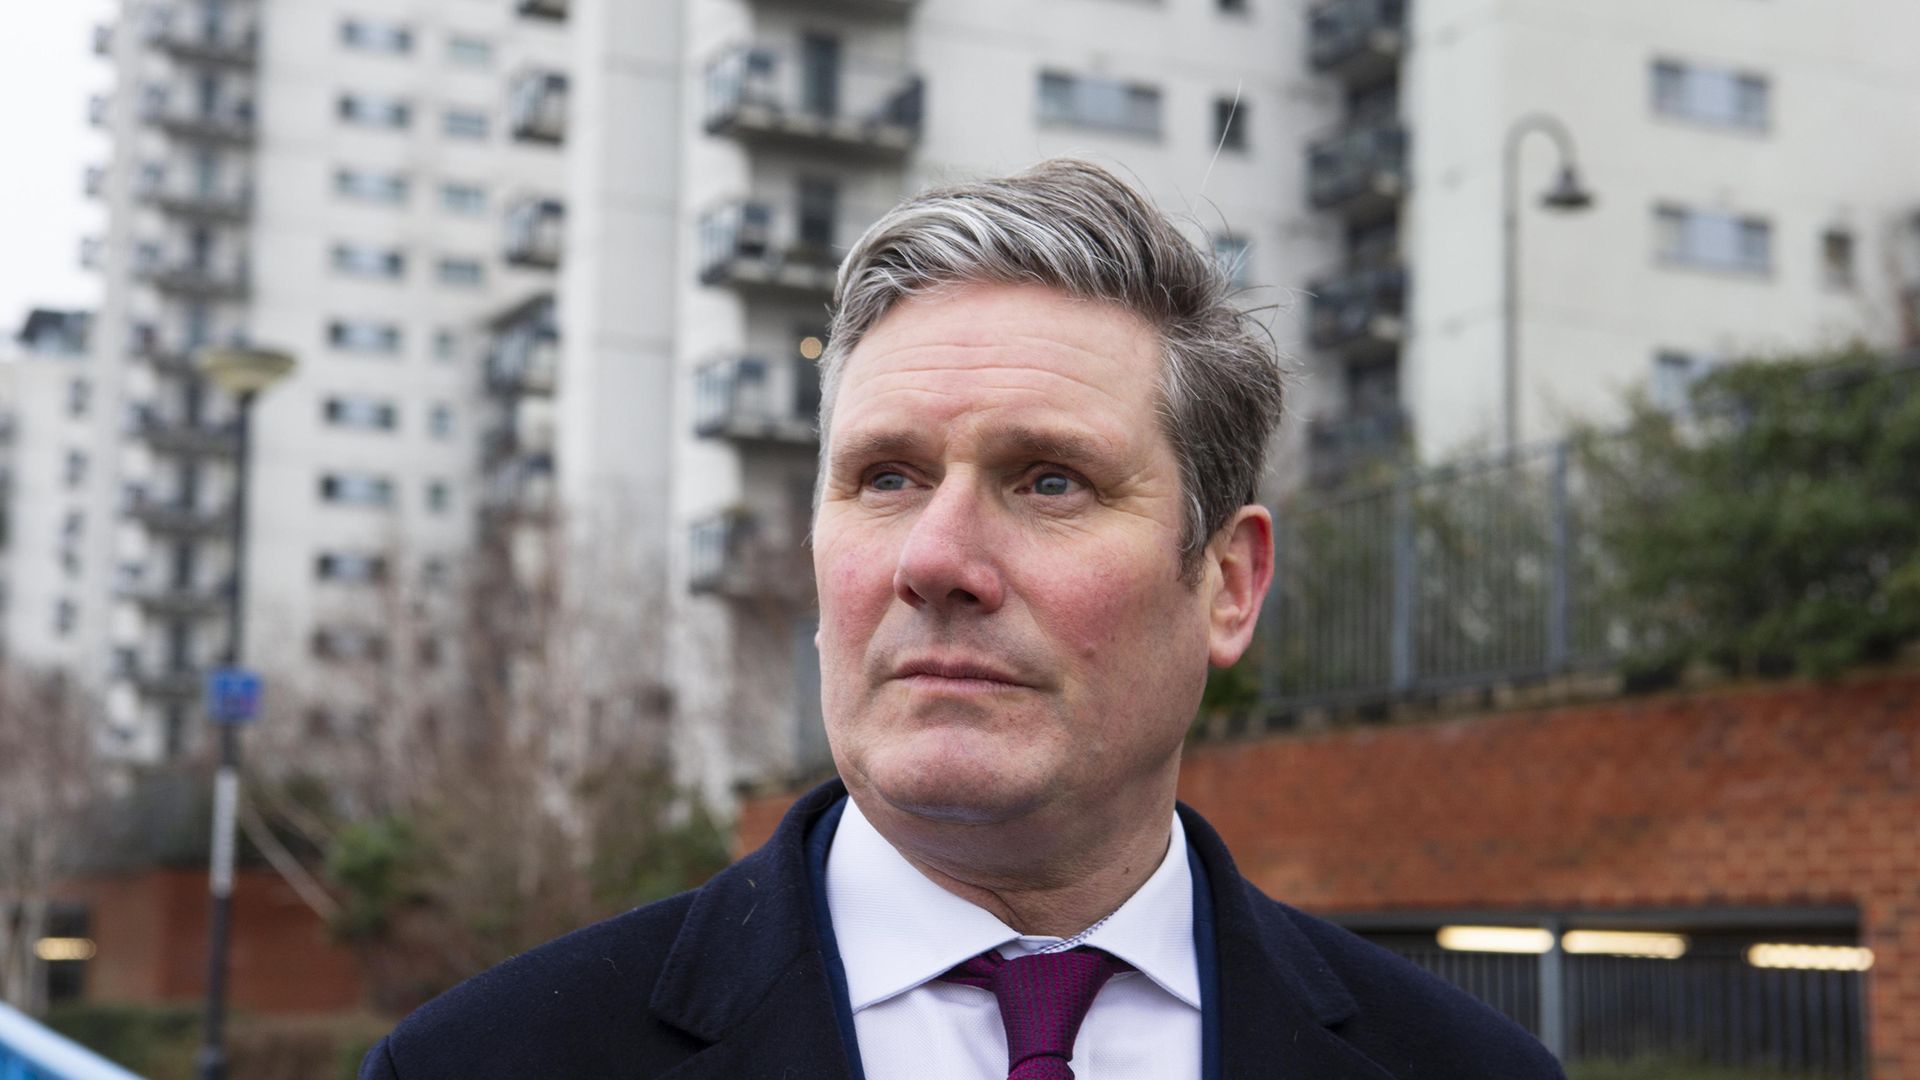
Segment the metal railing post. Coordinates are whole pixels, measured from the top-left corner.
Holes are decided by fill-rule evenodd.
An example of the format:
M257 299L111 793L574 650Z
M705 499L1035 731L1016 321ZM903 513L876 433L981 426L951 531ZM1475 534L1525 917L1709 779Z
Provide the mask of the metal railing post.
M1544 925L1553 939L1546 951L1540 954L1539 983L1540 1041L1555 1058L1564 1061L1566 1052L1564 953L1560 943L1563 925L1558 918L1549 918Z
M1567 669L1570 657L1570 588L1571 566L1569 479L1569 444L1565 439L1555 444L1551 477L1552 551L1546 620L1546 670L1552 675Z
M1415 676L1414 601L1415 549L1413 531L1413 502L1414 480L1411 469L1401 468L1394 492L1391 621L1390 625L1392 686L1397 693L1412 689Z

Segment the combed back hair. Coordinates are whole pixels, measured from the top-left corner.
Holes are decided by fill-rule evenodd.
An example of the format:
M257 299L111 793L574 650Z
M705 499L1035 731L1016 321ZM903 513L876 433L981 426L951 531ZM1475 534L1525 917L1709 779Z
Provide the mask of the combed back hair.
M839 270L827 345L821 359L821 475L825 476L834 405L848 355L889 310L907 298L968 284L1035 284L1131 310L1158 330L1162 348L1158 412L1178 460L1184 508L1181 554L1182 577L1196 583L1205 546L1241 506L1255 501L1270 436L1283 408L1283 373L1271 334L1237 302L1228 272L1186 238L1171 220L1113 174L1091 163L1053 158L1016 175L931 189L894 208L861 236Z

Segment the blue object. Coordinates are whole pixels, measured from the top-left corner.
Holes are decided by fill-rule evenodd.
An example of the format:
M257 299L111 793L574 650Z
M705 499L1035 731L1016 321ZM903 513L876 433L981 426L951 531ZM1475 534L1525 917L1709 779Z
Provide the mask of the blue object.
M240 725L253 722L258 719L262 692L262 680L257 672L242 668L218 668L207 673L206 698L209 717L214 724Z

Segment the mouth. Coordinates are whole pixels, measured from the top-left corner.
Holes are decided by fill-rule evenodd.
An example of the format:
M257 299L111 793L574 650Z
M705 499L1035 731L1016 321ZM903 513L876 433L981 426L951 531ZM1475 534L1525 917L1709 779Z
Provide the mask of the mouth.
M952 693L990 693L1031 688L1029 684L1014 674L992 665L973 661L955 660L921 659L902 664L893 677L913 689Z

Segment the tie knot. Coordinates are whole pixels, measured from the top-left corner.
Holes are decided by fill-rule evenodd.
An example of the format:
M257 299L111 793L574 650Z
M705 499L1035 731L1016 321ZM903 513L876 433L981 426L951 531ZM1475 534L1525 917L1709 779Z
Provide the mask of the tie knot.
M1005 960L993 949L961 964L941 978L992 990L998 1002L1008 1042L1010 1080L1070 1080L1073 1075L1068 1065L1077 1033L1099 990L1114 974L1132 967L1106 952L1088 946L1059 952L1033 954Z

